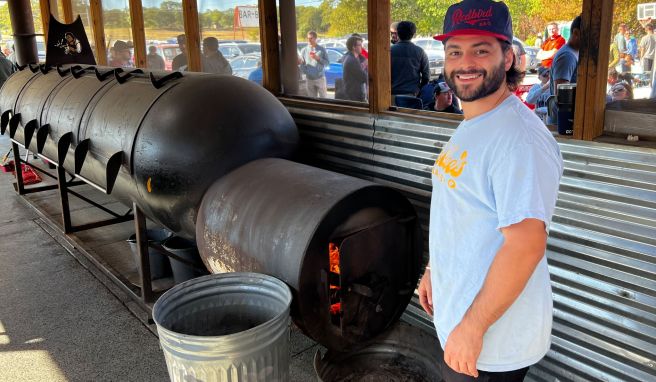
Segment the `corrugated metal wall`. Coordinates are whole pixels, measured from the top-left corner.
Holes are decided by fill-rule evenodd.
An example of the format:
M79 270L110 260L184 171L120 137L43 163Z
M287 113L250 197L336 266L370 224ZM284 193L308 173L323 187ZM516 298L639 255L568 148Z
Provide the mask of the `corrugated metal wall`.
M530 370L528 381L656 381L656 150L635 148L561 139L560 144L565 162L565 170L550 234L547 253L554 295L554 322L551 350L546 358ZM404 192L416 207L425 230L427 229L431 188L431 167L444 144L449 139L458 123L455 119L426 120L419 117L403 117L386 116L374 119L366 113L324 112L288 106L301 131L303 160L311 164L391 186ZM432 332L432 323L414 300L403 317L407 320Z

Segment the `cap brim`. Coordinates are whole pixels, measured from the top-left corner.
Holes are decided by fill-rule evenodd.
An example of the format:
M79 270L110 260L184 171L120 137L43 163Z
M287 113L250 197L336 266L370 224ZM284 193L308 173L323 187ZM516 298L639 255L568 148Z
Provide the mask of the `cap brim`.
M433 38L439 41L444 41L451 37L460 36L473 35L494 37L508 42L511 42L506 35L475 29L461 29L459 30L452 31L446 34L435 35Z

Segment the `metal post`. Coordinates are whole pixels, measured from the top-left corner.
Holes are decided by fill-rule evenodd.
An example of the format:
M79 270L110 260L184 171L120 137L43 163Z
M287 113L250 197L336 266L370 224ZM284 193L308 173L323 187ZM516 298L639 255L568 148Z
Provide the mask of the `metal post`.
M38 63L38 54L35 36L35 32L31 5L29 0L13 0L8 2L8 6L14 35L15 46L14 47L16 52L18 65L25 65L31 63Z
M12 141L12 150L14 154L14 160L15 170L16 182L17 186L16 189L19 195L25 194L25 188L23 180L21 163L22 165L22 160L19 153L19 145Z
M137 204L133 202L133 208L138 255L140 260L139 265L140 276L142 288L141 289L141 296L144 303L149 303L154 302L154 297L152 289L149 255L148 241L146 227L146 219L144 214Z
M64 233L68 234L73 232L70 211L68 195L68 186L66 180L66 173L62 165L57 165L57 174L58 186L60 198L62 213L62 222Z
M283 93L289 95L294 95L299 93L298 74L298 58L297 47L296 24L295 0L280 0L279 5L280 18L281 48L281 58ZM305 33L308 31L302 31Z

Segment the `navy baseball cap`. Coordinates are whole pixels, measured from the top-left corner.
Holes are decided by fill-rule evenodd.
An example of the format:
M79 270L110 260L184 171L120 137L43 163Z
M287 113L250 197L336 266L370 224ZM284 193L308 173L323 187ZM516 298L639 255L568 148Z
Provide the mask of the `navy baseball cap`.
M455 4L451 5L448 9L445 17L443 34L435 35L434 39L444 41L453 36L472 35L480 35L494 37L512 43L513 38L512 25L512 20L508 8L505 3L501 1L483 0L465 0Z

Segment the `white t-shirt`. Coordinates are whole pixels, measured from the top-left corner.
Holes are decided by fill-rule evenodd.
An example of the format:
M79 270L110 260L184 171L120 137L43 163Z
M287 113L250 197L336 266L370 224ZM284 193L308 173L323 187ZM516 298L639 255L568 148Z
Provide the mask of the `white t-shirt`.
M547 231L554 211L563 164L559 148L554 138L541 121L515 96L511 95L493 110L470 120L463 121L440 154L433 168L433 187L430 216L430 233L429 242L435 325L440 342L444 348L450 333L460 321L482 287L489 268L504 240L500 229L529 218L544 220ZM534 364L546 354L549 348L552 319L552 296L546 256L539 263L521 294L503 315L486 332L477 366L479 370L494 372L515 370Z

